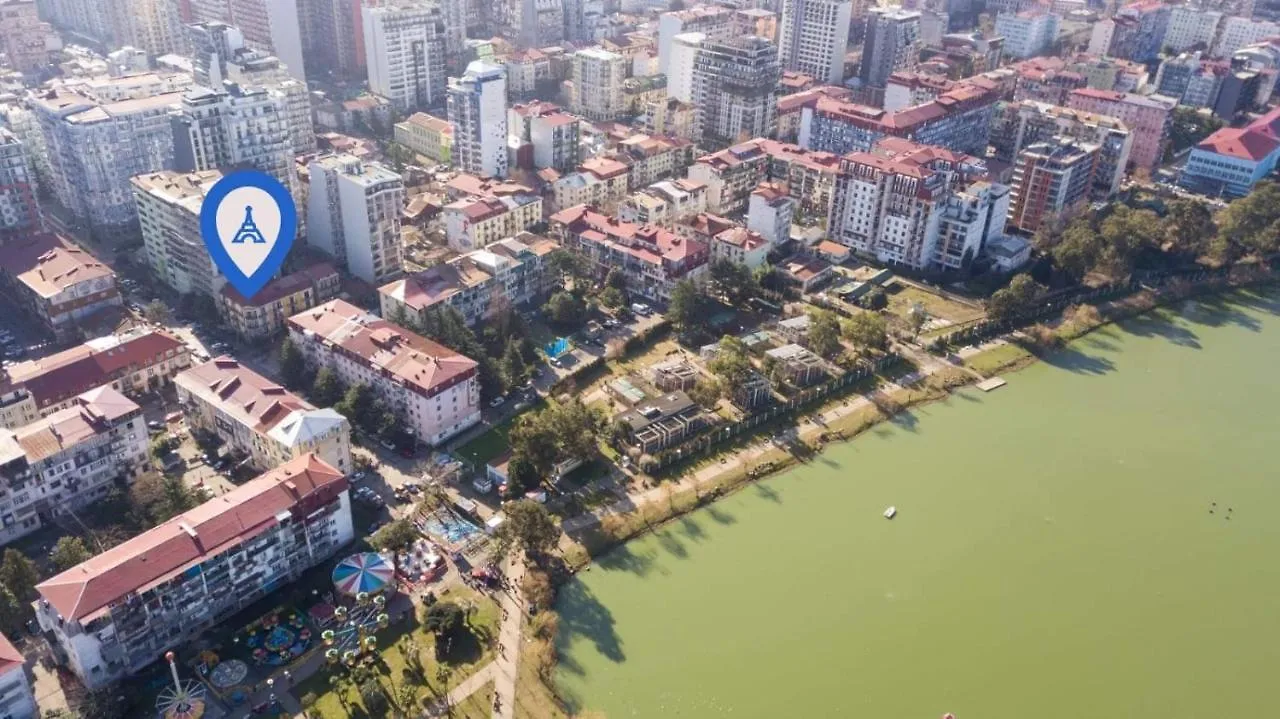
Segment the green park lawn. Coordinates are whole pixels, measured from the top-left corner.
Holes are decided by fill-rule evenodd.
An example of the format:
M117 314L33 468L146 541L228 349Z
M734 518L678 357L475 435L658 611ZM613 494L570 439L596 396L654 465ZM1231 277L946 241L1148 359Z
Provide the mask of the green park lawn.
M383 688L393 715L416 716L421 714L424 701L446 693L494 659L491 642L498 632L500 609L493 600L466 587L455 586L439 597L443 601L452 601L466 608L470 602L475 608L469 619L470 637L443 659L437 658L435 636L424 628L417 616L391 626L384 637L379 637L380 661L374 665L372 674ZM307 707L311 716L323 719L355 719L369 716L356 686L349 678L350 671L340 666L324 666L314 675L296 686L293 692ZM415 657L426 679L425 684L406 670L414 664ZM402 693L412 696L413 707L398 707L397 702ZM331 683L330 676L340 679L335 686Z
M1023 361L1031 356L1029 352L1016 344L1006 343L999 346L982 351L966 359L964 365L988 377L1015 363Z

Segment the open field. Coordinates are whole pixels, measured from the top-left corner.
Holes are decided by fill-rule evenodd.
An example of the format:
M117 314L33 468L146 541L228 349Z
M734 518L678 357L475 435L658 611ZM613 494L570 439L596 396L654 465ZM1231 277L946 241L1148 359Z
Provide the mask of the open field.
M952 300L914 286L899 282L900 291L888 294L888 311L904 318L916 303L921 304L930 317L945 320L953 324L969 322L982 318L985 314L982 309Z

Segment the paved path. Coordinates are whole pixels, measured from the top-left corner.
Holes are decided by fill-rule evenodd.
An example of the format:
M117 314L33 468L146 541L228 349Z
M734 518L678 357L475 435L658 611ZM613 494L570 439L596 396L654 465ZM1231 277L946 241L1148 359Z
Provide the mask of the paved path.
M511 719L514 715L518 666L522 636L521 627L524 614L525 602L521 594L525 569L521 552L517 550L510 554L506 563L505 573L508 588L504 590L500 598L503 615L499 633L499 655L495 662L497 669L495 680L495 710L493 716L499 719Z
M473 675L449 692L446 697L433 703L424 714L428 717L447 716L450 707L458 706L473 694L483 688L488 682L493 681L496 670L496 662L491 662L480 669Z

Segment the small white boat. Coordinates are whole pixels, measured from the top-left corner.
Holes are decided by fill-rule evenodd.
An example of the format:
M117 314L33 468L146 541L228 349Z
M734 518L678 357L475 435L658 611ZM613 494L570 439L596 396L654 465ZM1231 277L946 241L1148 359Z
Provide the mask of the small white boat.
M897 515L897 510L895 506L890 506L885 510L883 514L886 519L892 519Z

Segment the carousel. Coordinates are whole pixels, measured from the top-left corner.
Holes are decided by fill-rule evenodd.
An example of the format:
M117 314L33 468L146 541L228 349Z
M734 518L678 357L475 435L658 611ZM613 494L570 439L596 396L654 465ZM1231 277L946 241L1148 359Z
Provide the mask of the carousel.
M376 596L394 592L395 584L395 570L391 563L381 554L374 552L365 552L350 556L341 562L334 568L331 577L336 590L347 597L356 598L361 594Z
M382 554L367 552L351 556L339 563L334 569L331 576L336 592L349 599L348 603L326 609L321 638L326 648L325 657L329 664L341 663L349 667L371 660L377 648L376 632L388 626L390 619L386 611L388 597L394 594L396 584L394 567Z

